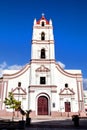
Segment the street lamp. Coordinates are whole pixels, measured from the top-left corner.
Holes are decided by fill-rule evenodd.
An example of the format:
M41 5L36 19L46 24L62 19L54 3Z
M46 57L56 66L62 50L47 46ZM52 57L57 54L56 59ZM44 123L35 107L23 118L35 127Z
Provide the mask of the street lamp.
M20 97L20 92L21 82L18 82L18 89L17 87L18 91L18 102ZM17 117L19 117L18 110L17 111Z

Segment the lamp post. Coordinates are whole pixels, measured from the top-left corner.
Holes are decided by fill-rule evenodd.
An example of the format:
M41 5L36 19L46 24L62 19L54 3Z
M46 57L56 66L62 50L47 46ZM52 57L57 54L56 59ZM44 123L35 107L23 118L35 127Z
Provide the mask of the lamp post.
M20 99L20 92L21 82L18 82L18 102ZM19 117L19 112L18 111L20 110L17 110L17 117Z

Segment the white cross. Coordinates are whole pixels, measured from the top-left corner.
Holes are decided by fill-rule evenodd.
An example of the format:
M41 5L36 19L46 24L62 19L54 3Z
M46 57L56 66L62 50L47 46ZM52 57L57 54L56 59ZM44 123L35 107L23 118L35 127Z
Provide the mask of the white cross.
M42 16L44 16L44 13L42 13Z

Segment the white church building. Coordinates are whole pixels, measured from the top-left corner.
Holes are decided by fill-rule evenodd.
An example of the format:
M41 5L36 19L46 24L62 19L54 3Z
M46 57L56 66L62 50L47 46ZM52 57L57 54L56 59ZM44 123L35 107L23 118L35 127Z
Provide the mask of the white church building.
M9 92L13 92L15 98L21 101L21 107L25 110L31 109L32 111L32 116L44 115L55 116L66 116L66 115L70 116L76 113L80 113L84 112L83 87L82 75L81 70L65 70L56 62L55 57L55 47L53 29L52 20L47 20L43 14L42 17L38 20L35 19L34 21L32 38L31 53L31 58L30 63L26 64L21 70L14 71L10 70L6 71L0 79L0 111L8 111L6 108L5 104L3 102L8 95Z

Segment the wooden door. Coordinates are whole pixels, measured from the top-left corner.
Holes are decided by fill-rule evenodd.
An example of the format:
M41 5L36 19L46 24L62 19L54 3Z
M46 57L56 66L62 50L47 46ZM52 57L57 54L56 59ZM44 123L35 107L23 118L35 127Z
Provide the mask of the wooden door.
M38 115L48 115L48 98L44 96L40 96L38 99Z
M65 102L65 112L71 112L71 107L70 102Z

